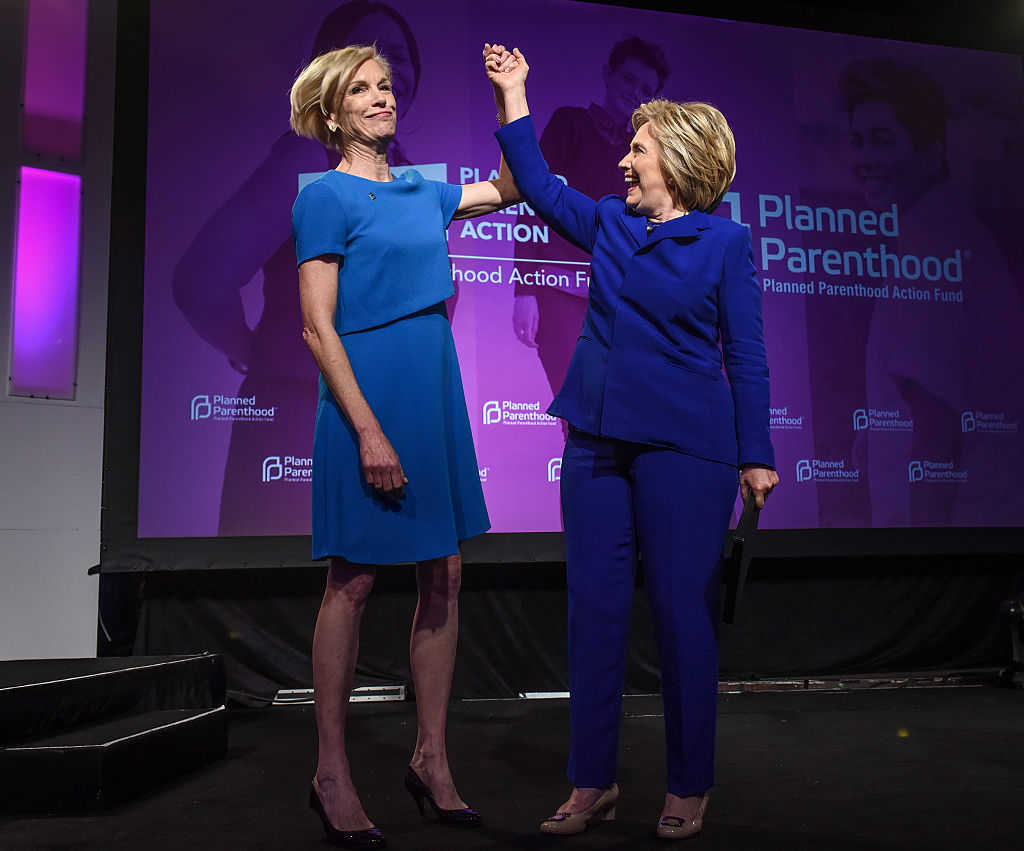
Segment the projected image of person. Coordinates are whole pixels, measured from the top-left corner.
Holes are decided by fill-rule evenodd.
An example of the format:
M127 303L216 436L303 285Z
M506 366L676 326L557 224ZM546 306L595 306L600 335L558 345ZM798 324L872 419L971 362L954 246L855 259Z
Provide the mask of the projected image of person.
M236 395L254 401L258 409L274 408L271 421L233 423L225 468L218 527L219 535L301 534L310 528L306 500L293 500L285 507L272 489L257 486L263 458L284 451L307 457L310 438L308 423L303 413L316 402L316 372L295 329L300 323L288 211L298 189L298 174L322 172L337 165L338 154L284 129L261 164L204 225L178 262L173 279L174 301L201 338L223 354L233 369L244 376ZM374 0L355 0L338 6L323 21L314 38L314 56L349 43L375 43L390 62L402 118L413 102L419 85L421 64L417 43L407 22L391 7ZM247 321L243 287L249 295L259 285L258 319ZM396 139L389 154L392 165L409 165L408 158Z
M522 53L485 45L485 68L509 122L496 135L523 196L546 222L592 256L589 304L564 383L548 412L568 421L569 432L561 466L561 497L566 540L571 737L568 773L573 789L568 800L540 828L550 834L579 833L592 820L613 817L617 800L616 765L628 629L637 555L641 555L662 663L668 781L658 834L668 839L690 837L701 829L712 781L717 684L717 633L720 553L738 486L761 504L778 482L769 432L769 385L761 316L761 293L753 265L749 230L712 214L735 174L735 142L723 114L708 104L654 100L637 106L631 118L635 134L618 162L627 195L594 200L564 185L548 168L537 142L524 90L528 67Z
M566 106L555 110L540 137L540 147L552 172L565 178L569 186L593 198L621 192L622 176L615 164L632 137L630 119L635 106L656 96L662 89L670 70L663 52L657 45L633 36L615 43L602 70L604 96L600 104L592 103L588 107ZM520 282L515 285L512 329L521 343L536 350L553 394L561 388L586 310L587 287L533 286ZM587 254L559 235L552 235L550 242L526 246L517 243L516 257L532 261L563 261L590 262ZM520 275L537 271L539 263L519 263Z
M445 231L451 220L495 212L520 198L503 160L496 180L460 186L426 180L413 170L394 178L386 155L396 130L397 105L388 63L373 47L351 46L318 56L297 78L291 90L291 121L294 131L342 154L339 164L299 192L292 215L304 339L320 371L313 452L313 556L331 559L327 584L316 627L313 656L319 750L310 798L329 838L348 847L377 847L384 841L365 814L354 787L345 750L345 718L357 657L360 620L379 565L414 561L419 594L410 642L410 659L417 703L418 735L404 784L422 811L427 805L442 823L475 827L481 820L457 793L447 762L445 727L458 628L459 544L489 528L454 344L444 302L453 292Z
M895 212L895 234L882 238L891 259L882 261L882 273L893 298L875 303L869 327L865 363L868 406L877 410L899 413L898 420L913 423L908 430L864 429L860 440L866 445L874 527L926 524L1009 522L1014 509L1011 481L999 482L1009 459L985 452L992 447L966 445L960 419L965 408L1007 412L1018 405L1016 367L1008 335L989 332L992 320L1012 329L1021 318L1021 306L1009 270L990 232L968 207L964 185L953 182L947 147L948 108L942 88L925 72L896 59L855 61L841 73L840 88L849 131L848 162L868 208ZM953 472L975 467L964 483L951 482L941 488L914 486L907 466L914 460L952 466ZM927 258L942 274L928 274ZM1009 441L1000 451L1016 449Z

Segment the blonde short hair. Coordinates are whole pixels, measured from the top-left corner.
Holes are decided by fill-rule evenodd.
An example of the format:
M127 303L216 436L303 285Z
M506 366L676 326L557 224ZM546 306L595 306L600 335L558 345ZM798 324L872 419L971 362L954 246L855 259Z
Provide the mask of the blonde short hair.
M697 102L679 103L663 99L656 99L640 105L631 116L634 131L649 123L651 136L658 142L661 149L660 161L663 178L676 204L687 210L713 211L719 204L732 183L736 170L734 136L723 114L711 104Z
M345 142L343 128L331 133L326 123L331 113L337 113L346 87L358 68L365 62L372 59L377 61L390 77L390 65L377 50L375 45L352 45L324 53L312 60L299 74L290 90L290 124L295 133L301 136L319 141L327 147L344 154Z

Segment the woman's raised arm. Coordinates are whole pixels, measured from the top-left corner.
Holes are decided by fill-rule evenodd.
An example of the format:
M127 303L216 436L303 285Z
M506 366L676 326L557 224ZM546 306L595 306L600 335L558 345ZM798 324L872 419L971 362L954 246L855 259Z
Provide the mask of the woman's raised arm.
M499 161L498 177L495 179L462 185L462 197L455 214L454 219L471 218L495 212L520 201L522 197L503 155ZM503 57L505 67L512 67L517 61L515 56L506 52L501 53L504 49L497 46L485 45L484 54L485 62L491 61L497 68ZM497 89L495 93L499 123L505 123L504 108ZM492 53L495 59L487 60Z
M538 215L564 237L585 251L592 252L597 234L597 205L595 201L567 186L550 171L539 148L526 97L525 82L529 67L522 53L516 48L511 54L500 45L485 45L484 56L486 73L495 88L495 100L499 107L499 122L504 117L506 124L496 134L509 168L521 193Z

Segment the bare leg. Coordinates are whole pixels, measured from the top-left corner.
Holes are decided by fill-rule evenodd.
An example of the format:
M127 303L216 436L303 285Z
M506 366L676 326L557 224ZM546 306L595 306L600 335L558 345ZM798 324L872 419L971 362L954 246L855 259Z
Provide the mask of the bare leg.
M419 596L410 639L410 659L417 703L418 728L417 741L410 765L432 792L438 806L444 809L460 809L467 806L457 793L448 764L446 745L446 721L458 633L458 595L461 582L461 559L458 554L417 564L416 572Z
M345 724L358 653L360 621L377 572L374 566L352 564L340 559L332 559L323 600L318 614L313 643L313 667L316 719L318 734L318 759L314 782L332 824L339 830L363 830L373 826L363 809L351 779L345 744Z

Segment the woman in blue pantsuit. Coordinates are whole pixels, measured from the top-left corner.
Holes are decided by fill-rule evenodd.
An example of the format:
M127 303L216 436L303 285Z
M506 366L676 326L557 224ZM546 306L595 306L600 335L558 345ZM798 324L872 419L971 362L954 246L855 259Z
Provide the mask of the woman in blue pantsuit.
M526 61L520 52L487 45L484 64L508 123L496 134L522 195L550 225L593 256L588 309L566 379L548 411L570 424L561 472L569 596L571 743L568 773L574 788L568 801L540 829L551 834L577 833L592 819L613 818L619 791L615 781L627 634L637 554L641 554L661 654L668 770L667 793L657 832L664 838L684 838L700 831L712 783L717 681L719 557L738 483L745 497L753 489L759 505L778 482L769 435L769 390L758 287L747 228L710 214L726 193L735 172L735 145L725 117L708 104L655 100L638 107L632 119L635 135L622 161L627 195L594 201L567 187L550 173L538 147L525 96Z

